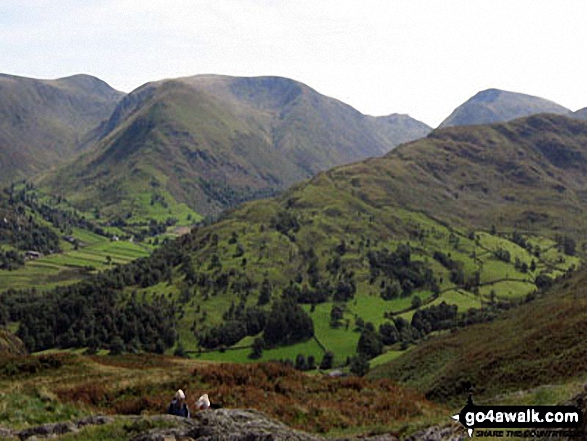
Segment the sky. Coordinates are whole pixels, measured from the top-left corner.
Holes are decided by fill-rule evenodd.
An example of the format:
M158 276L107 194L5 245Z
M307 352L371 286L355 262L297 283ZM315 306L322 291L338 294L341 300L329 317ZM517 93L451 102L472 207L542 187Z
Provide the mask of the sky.
M435 127L458 106L480 90L498 88L547 98L573 110L587 107L587 59L585 55L587 4L582 0L364 0L360 1L326 0L1 0L0 5L0 72L37 78L55 78L81 73L95 75L119 90L128 92L149 81L206 73L242 76L277 75L301 81L321 93L338 99L369 115L404 113Z

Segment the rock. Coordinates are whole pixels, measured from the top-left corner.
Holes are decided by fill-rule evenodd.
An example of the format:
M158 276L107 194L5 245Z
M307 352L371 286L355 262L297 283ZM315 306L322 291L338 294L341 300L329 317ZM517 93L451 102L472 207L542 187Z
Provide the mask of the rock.
M79 420L75 423L78 429L88 425L98 425L109 424L113 422L115 418L105 416L97 415L96 416L92 416Z
M404 441L418 441L422 440L429 441L463 441L469 438L462 427L454 424L442 426L433 426L419 431L413 434Z
M27 440L32 441L39 438L55 437L66 433L75 432L88 425L98 425L110 423L114 421L114 419L110 417L98 416L92 416L73 422L61 422L49 424L46 424L21 430L12 434L13 436L17 436L20 440Z
M4 427L0 426L0 439L11 439L15 437L13 431Z
M65 433L78 431L77 427L74 423L70 422L61 422L59 423L47 424L35 427L24 429L15 434L22 440L26 440L32 438L33 436L38 437L47 437L65 434Z
M302 441L322 441L324 438L308 434L292 429L281 423L270 419L264 414L255 410L224 409L210 410L195 413L192 419L186 419L179 417L174 417L182 426L178 428L168 429L154 429L133 438L134 441L191 440L198 441L277 441L281 440Z

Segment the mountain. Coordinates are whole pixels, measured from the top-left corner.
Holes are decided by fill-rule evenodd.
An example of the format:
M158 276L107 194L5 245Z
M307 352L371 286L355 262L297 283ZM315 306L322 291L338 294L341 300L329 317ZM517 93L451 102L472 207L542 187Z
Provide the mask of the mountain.
M449 117L440 124L440 128L451 126L473 125L503 122L539 113L568 114L569 110L553 102L534 96L495 89L488 89L478 93L454 110Z
M587 119L587 107L586 107L573 112L571 116L580 119Z
M371 121L375 125L378 132L384 134L390 141L394 145L398 145L424 137L432 130L429 126L405 114L396 114L377 117L371 117Z
M421 339L434 330L493 318L500 309L515 306L580 265L581 241L587 231L587 122L548 113L500 124L439 129L420 140L402 145L384 156L334 168L292 187L277 198L252 202L223 214L219 222L201 227L154 252L151 257L104 273L91 283L75 285L23 306L27 311L7 311L10 315L38 317L38 322L23 325L19 332L29 349L43 350L56 344L85 345L78 335L99 335L98 347L114 345L117 308L131 307L111 301L108 315L91 322L79 319L91 313L91 305L135 292L133 299L158 299L158 312L176 308L177 315L158 318L163 334L157 341L139 341L130 327L124 344L131 348L143 347L161 350L175 343L168 329L177 329L182 348L208 360L292 359L298 354L320 360L333 351L335 363L343 363L361 351L373 359L381 352L383 342L395 351ZM80 314L64 319L54 340L47 339L45 318L79 306ZM420 308L432 316L421 318ZM157 329L154 322L143 327Z
M14 180L22 178L30 178L54 165L63 163L70 159L76 146L83 136L111 114L123 94L115 90L99 79L86 75L76 75L55 80L43 80L0 74L0 183L5 185Z
M181 201L202 214L214 214L243 200L270 195L332 166L386 153L399 143L425 136L430 128L406 116L370 117L337 100L323 96L307 86L289 79L274 77L243 78L207 75L149 83L139 88L123 99L108 120L93 132L90 138L99 139L98 143L76 160L48 177L44 182L52 191L63 194L82 207L88 208L98 204L103 213L137 216L149 211L149 200L154 201L150 206Z

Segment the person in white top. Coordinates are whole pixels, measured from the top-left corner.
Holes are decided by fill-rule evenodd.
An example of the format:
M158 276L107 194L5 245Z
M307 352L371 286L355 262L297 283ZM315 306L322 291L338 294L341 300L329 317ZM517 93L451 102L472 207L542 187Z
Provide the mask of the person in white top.
M195 402L196 410L205 410L209 408L210 408L210 402L208 396L208 394L204 394Z

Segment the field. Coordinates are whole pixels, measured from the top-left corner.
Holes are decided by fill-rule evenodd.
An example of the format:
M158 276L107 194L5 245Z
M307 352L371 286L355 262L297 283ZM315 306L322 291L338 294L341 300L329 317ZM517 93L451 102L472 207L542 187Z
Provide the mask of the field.
M0 290L34 288L38 290L47 290L60 285L74 283L113 265L126 263L138 258L148 256L152 250L152 246L142 243L135 243L127 241L111 241L110 239L82 229L75 228L71 236L78 240L81 244L77 250L66 241L62 241L64 252L44 256L40 258L26 261L23 267L10 271L0 271Z

